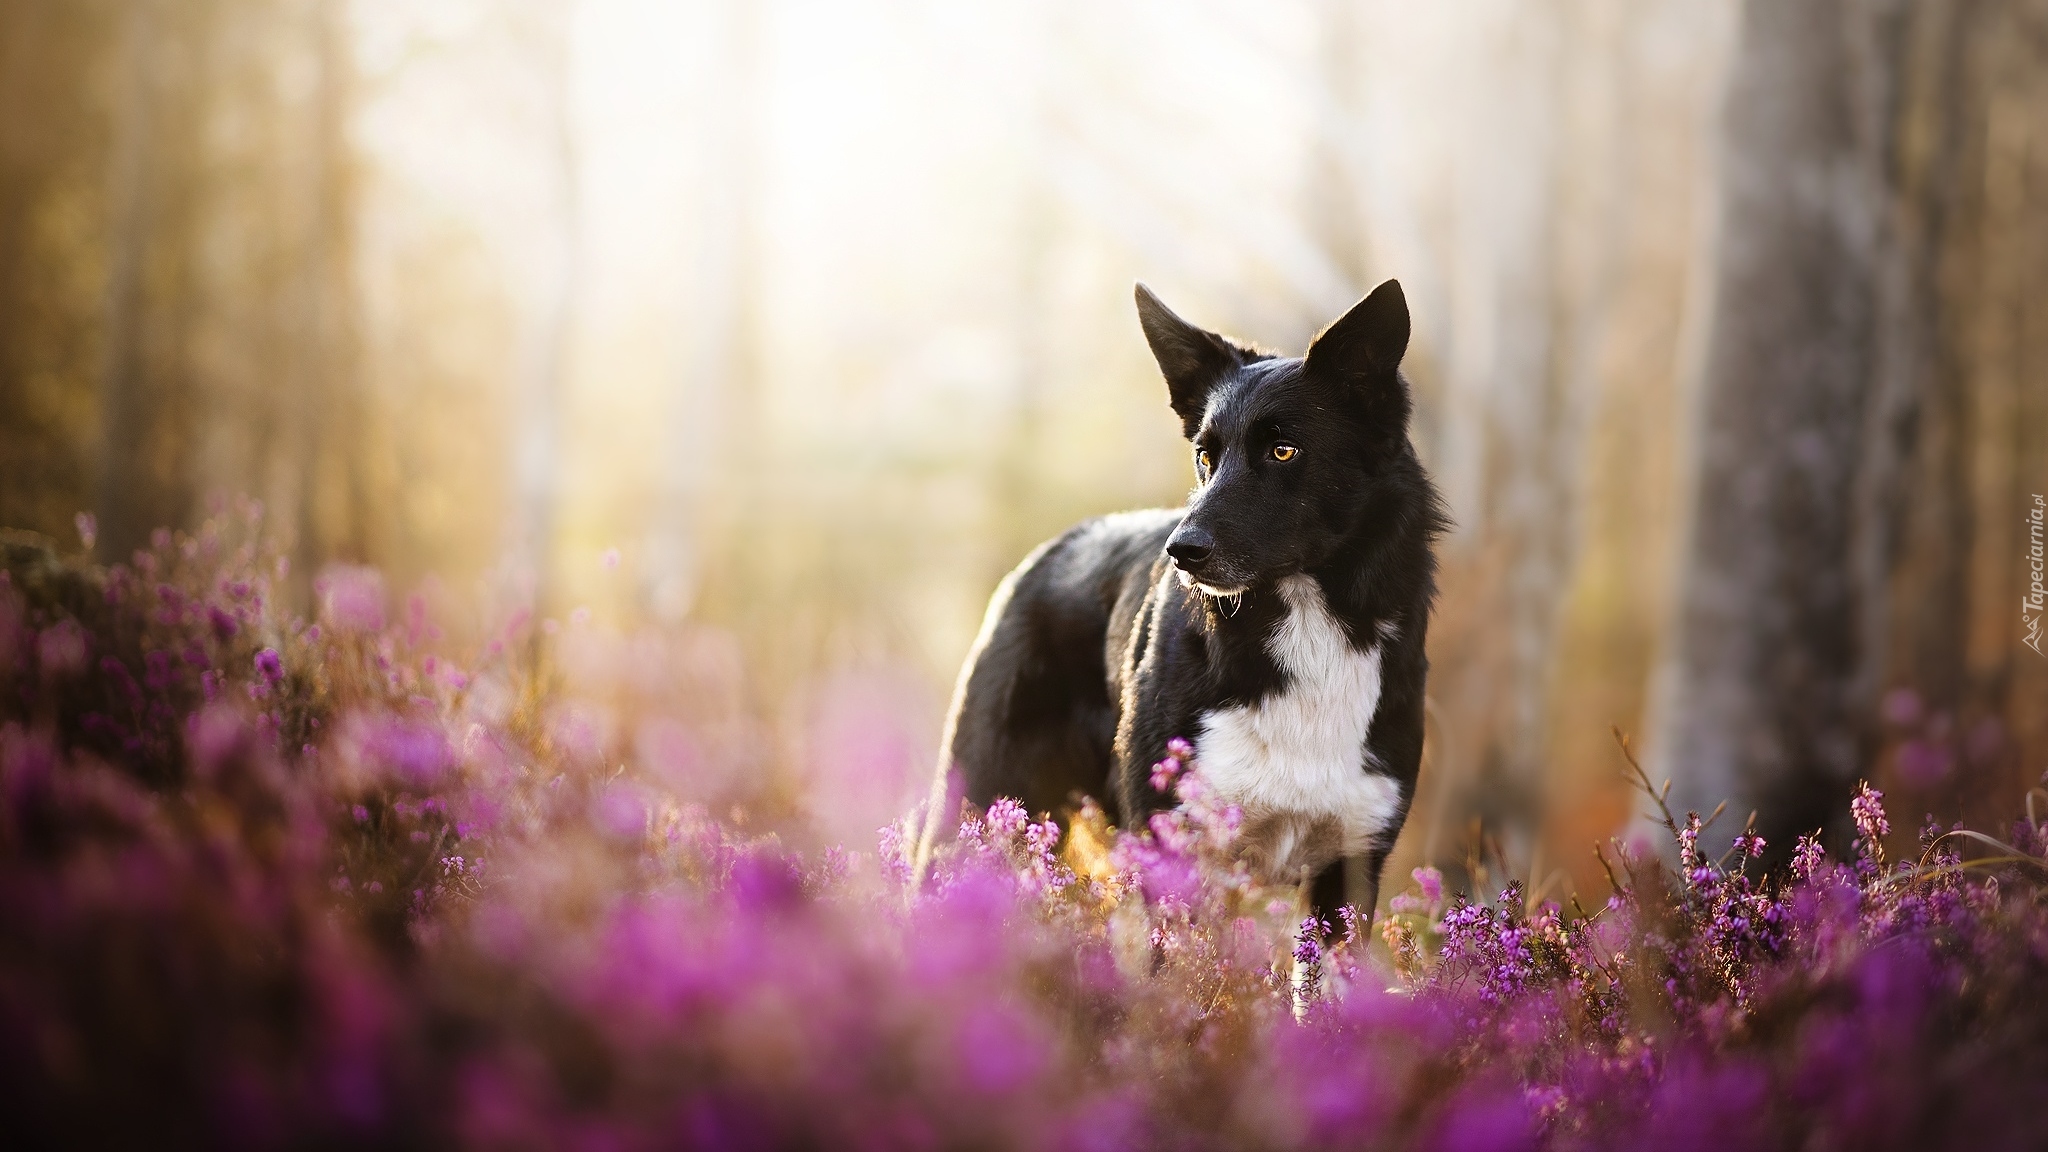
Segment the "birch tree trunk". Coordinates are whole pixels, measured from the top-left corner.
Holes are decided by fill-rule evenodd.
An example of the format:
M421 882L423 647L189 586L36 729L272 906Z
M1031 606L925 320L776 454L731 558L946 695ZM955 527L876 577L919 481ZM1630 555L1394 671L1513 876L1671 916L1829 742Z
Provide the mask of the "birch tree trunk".
M292 474L295 553L302 579L310 576L323 561L338 557L361 561L370 557L367 497L363 489L363 413L356 372L356 297L353 276L355 212L353 175L348 137L354 73L342 0L316 0L307 14L314 77L304 194L307 214L299 244L297 333L294 340L297 396L287 417L292 456L284 465Z
M763 10L750 0L728 0L708 7L714 27L706 34L718 48L710 53L692 93L702 111L698 218L688 242L686 299L680 315L677 378L670 399L663 459L645 549L642 577L646 604L656 619L676 624L695 608L716 542L733 516L729 500L725 516L713 515L714 485L720 495L739 496L733 484L755 466L735 445L745 445L760 431L754 409L761 380L755 346L762 247L758 220L764 188Z
M514 499L508 549L516 578L532 580L532 600L537 613L547 611L555 524L564 392L582 269L579 170L570 87L574 4L552 5L534 21L533 41L540 92L542 167L550 183L551 203L539 289L520 358L515 392Z
M110 218L98 402L100 429L94 508L99 520L100 556L124 560L148 535L137 451L145 419L143 389L142 280L150 234L148 203L153 135L155 10L156 0L129 0L121 23L113 147L108 198Z
M1559 223L1572 166L1590 163L1560 116L1571 68L1570 32L1581 19L1575 4L1556 2L1505 9L1474 38L1475 68L1491 80L1474 88L1460 128L1468 134L1442 212L1439 339L1435 364L1412 352L1409 371L1422 389L1435 374L1436 436L1422 425L1427 458L1450 504L1455 529L1440 546L1445 602L1460 605L1432 626L1431 794L1426 811L1425 854L1453 854L1479 825L1516 860L1529 859L1546 812L1545 749L1552 657L1576 533L1576 467L1584 408L1570 331L1570 240ZM1403 269L1402 274L1428 280L1428 269Z

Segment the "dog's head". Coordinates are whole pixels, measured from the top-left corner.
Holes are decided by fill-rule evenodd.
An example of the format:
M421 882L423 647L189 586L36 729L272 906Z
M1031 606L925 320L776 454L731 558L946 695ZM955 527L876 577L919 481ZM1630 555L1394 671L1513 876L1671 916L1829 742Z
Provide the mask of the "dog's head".
M1279 358L1257 352L1180 319L1142 284L1135 291L1142 326L1169 386L1171 403L1194 450L1197 481L1187 514L1166 545L1183 581L1214 595L1228 595L1320 564L1354 534L1368 513L1375 483L1390 462L1404 458L1411 398L1398 369L1411 331L1407 307L1399 282L1388 280L1315 338L1304 358Z

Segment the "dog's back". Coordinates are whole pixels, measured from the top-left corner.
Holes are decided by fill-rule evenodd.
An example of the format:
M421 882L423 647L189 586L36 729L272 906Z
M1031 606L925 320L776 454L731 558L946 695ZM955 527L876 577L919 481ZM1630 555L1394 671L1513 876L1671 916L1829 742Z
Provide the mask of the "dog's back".
M1103 799L1115 817L1112 744L1119 724L1117 670L1134 620L1162 564L1164 543L1182 519L1182 510L1153 510L1112 515L1084 522L1037 549L1000 583L961 675L944 738L944 763L960 770L965 800L983 808L1002 795L1016 799L1032 812L1063 813L1078 795Z

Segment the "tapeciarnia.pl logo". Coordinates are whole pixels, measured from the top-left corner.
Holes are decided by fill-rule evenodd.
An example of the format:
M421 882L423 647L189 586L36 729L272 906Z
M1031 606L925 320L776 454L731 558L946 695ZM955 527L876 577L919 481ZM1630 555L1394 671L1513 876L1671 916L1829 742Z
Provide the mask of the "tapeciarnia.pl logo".
M2025 632L2023 643L2040 655L2048 655L2043 652L2043 611L2048 605L2048 590L2044 590L2044 512L2048 512L2042 494L2033 494L2033 504L2028 517L2030 544L2028 555L2031 580L2027 595L2023 598L2022 621Z

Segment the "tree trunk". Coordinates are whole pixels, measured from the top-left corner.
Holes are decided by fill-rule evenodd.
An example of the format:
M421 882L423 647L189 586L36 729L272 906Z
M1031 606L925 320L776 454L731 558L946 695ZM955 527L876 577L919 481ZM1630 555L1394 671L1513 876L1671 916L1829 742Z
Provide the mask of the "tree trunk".
M142 280L150 234L148 203L153 137L155 0L129 0L122 22L108 202L110 214L99 392L100 439L94 508L99 520L99 555L117 560L126 558L149 534L138 449L145 420Z
M1743 11L1725 115L1710 326L1696 401L1695 460L1672 654L1661 689L1658 756L1674 783L1674 808L1708 812L1725 799L1731 810L1709 838L1723 845L1753 808L1774 852L1788 852L1796 835L1841 818L1848 790L1872 749L1868 725L1881 668L1891 493L1901 461L1896 440L1912 381L1911 279L1893 210L1889 171L1905 4L1886 0L1749 0Z
M309 578L319 565L335 557L359 562L370 558L367 497L363 490L363 414L356 372L356 298L353 278L355 209L348 122L354 92L353 67L342 0L316 0L307 17L315 76L304 190L305 232L298 240L298 309L293 340L296 394L287 417L291 459L282 462L292 475L295 554L301 579Z
M677 378L671 398L662 469L645 545L642 576L646 605L657 620L678 623L697 606L721 541L732 524L744 521L739 508L759 498L753 482L765 430L757 410L762 373L756 343L764 252L759 219L766 181L764 40L768 14L753 0L729 0L711 6L713 51L696 90L703 113L699 220L689 241L687 297L681 315Z
M535 40L542 97L544 164L552 186L552 218L545 269L518 370L512 519L509 550L516 578L531 580L534 611L545 612L550 604L550 571L558 500L560 433L569 354L582 272L579 170L570 90L574 4L569 4L544 23Z

